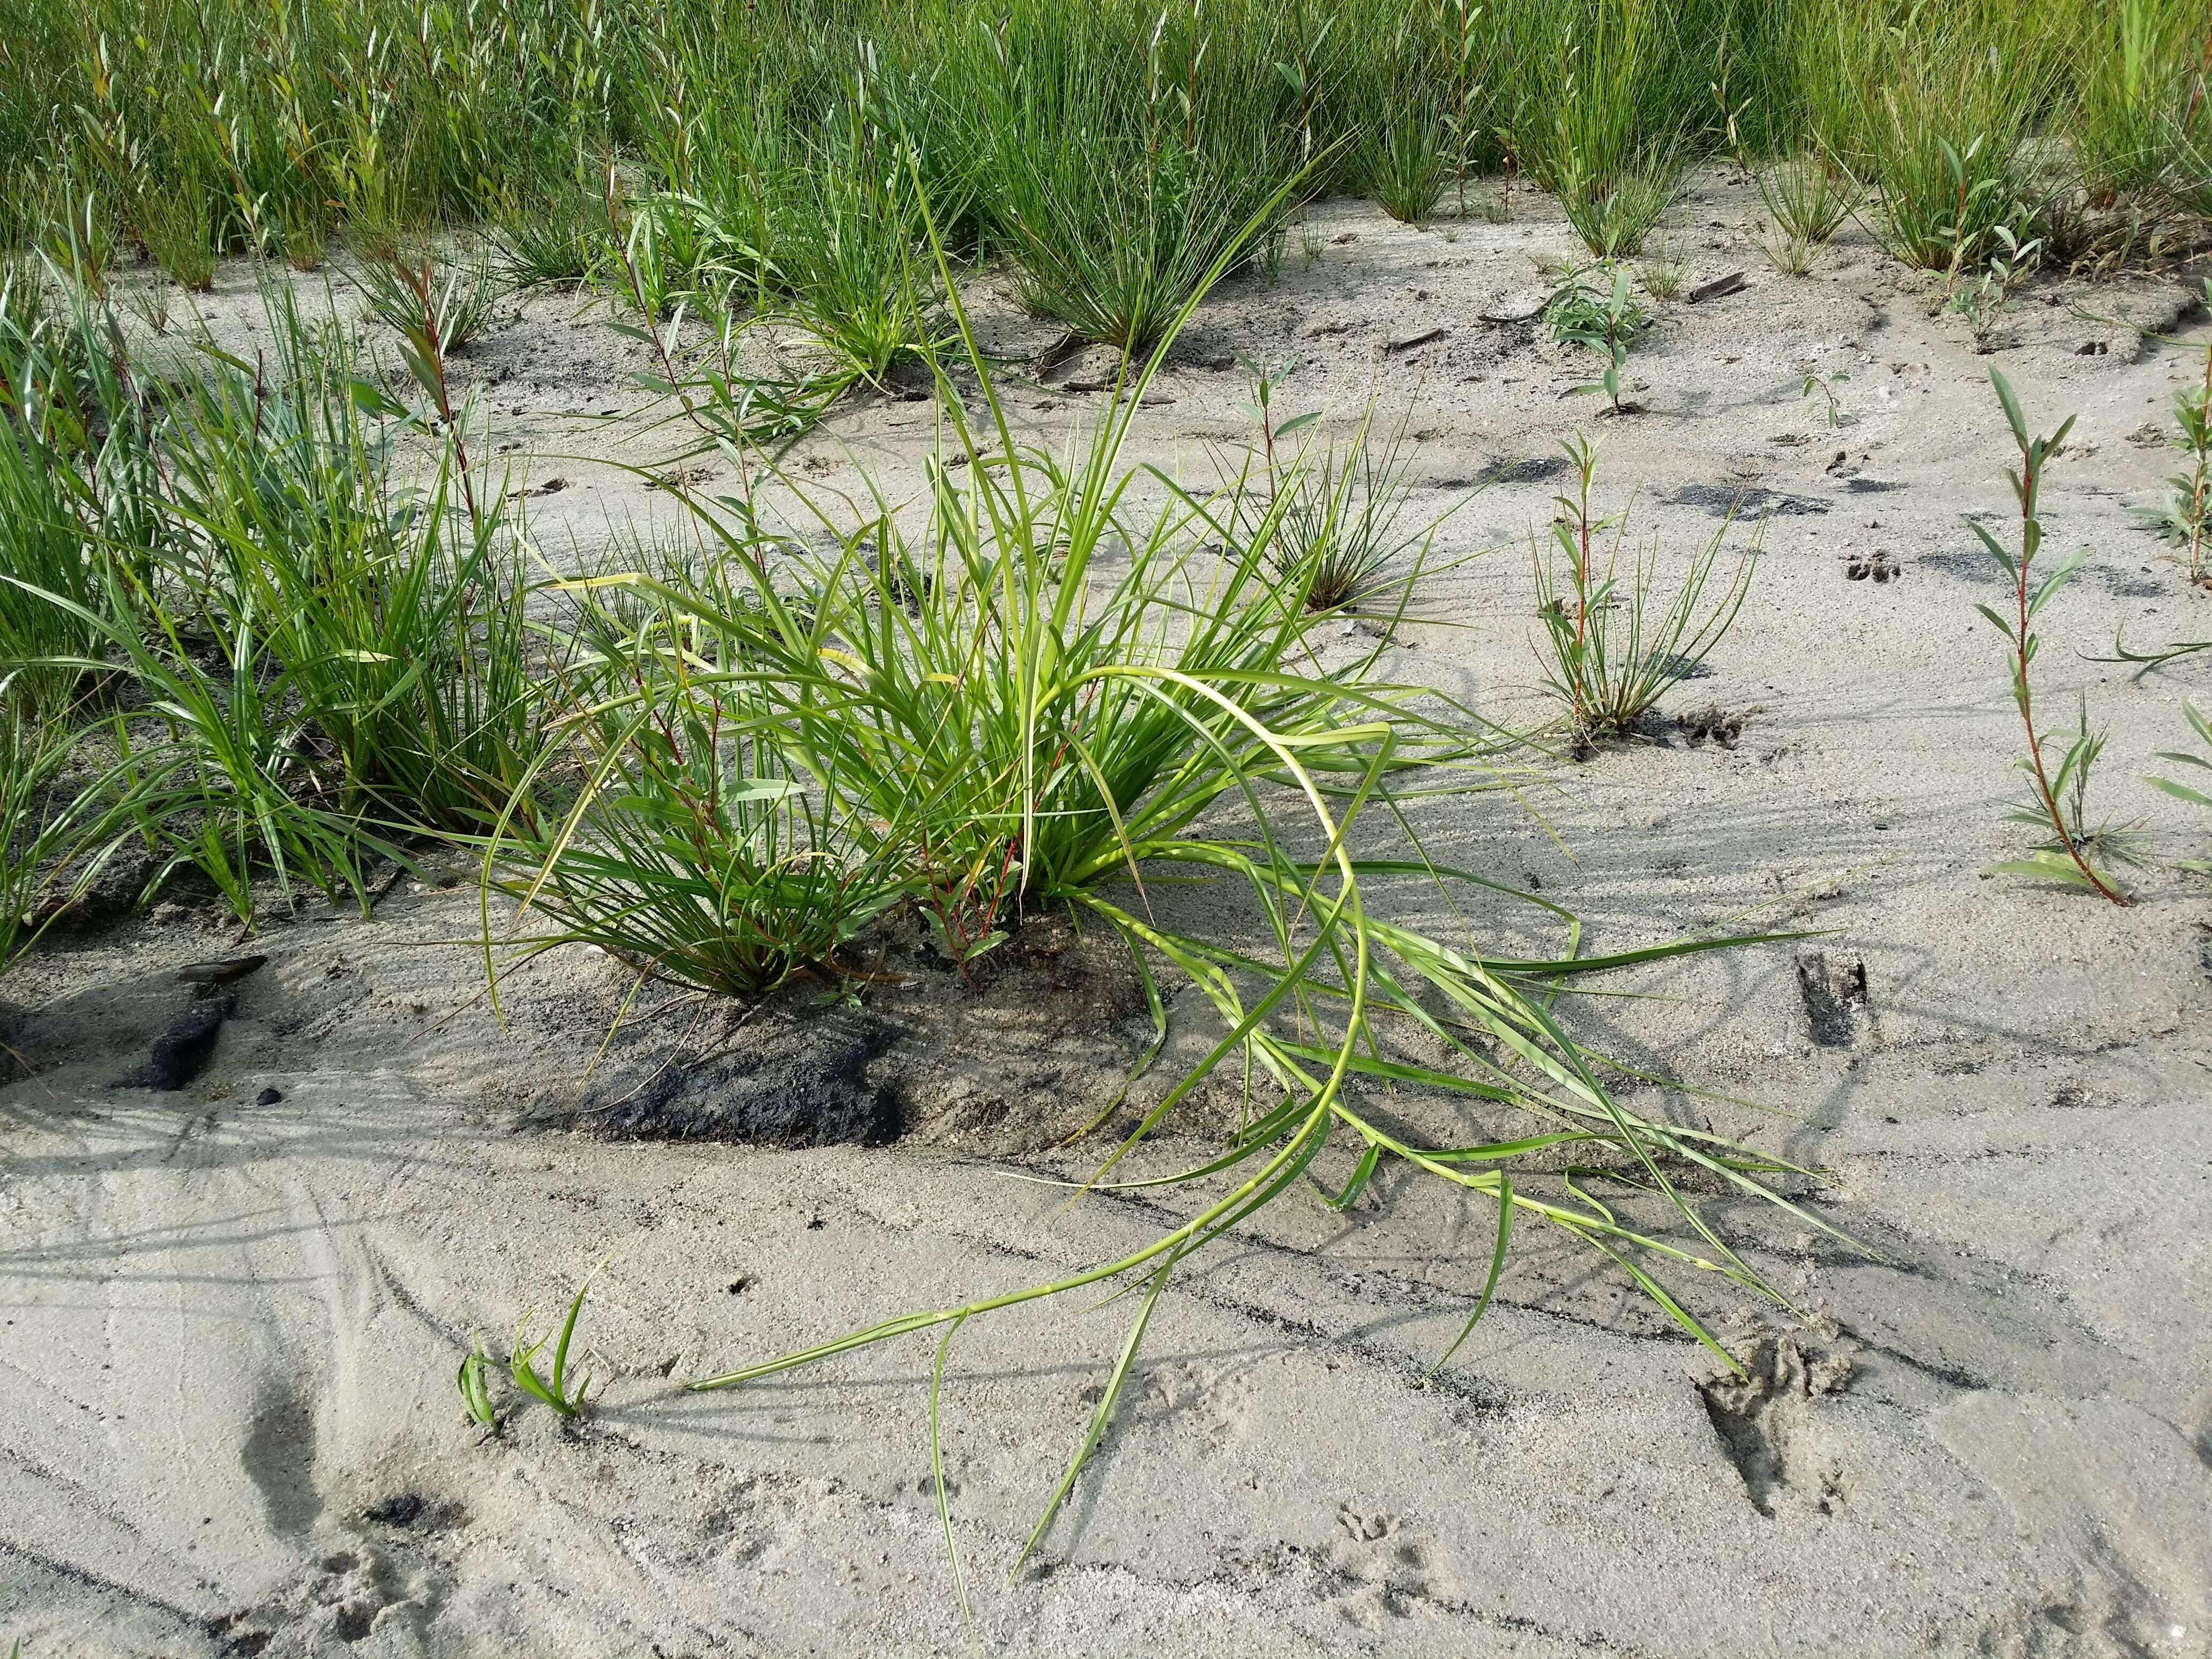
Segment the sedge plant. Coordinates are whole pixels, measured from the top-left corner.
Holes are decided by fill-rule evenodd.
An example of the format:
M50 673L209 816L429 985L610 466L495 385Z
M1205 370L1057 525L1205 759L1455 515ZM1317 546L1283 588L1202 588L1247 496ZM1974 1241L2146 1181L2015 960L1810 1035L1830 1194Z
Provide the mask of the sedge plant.
M945 445L967 463L931 471L927 528L904 532L887 512L839 548L805 584L812 629L749 663L686 665L751 705L822 810L859 792L855 828L903 846L908 893L943 937L979 950L1029 912L1059 908L1127 941L1164 1035L1161 966L1186 975L1212 1013L1212 1040L1087 1182L1176 1204L1179 1217L1136 1250L1044 1283L904 1315L695 1382L728 1388L913 1334L937 1340L931 1431L951 1338L971 1319L1089 1290L1127 1291L1128 1328L1065 1471L1022 1553L1036 1548L1097 1446L1138 1360L1151 1316L1179 1272L1249 1217L1342 1166L1322 1190L1339 1207L1354 1202L1385 1161L1485 1198L1497 1212L1495 1261L1505 1259L1516 1220L1554 1225L1623 1271L1686 1330L1725 1358L1718 1341L1646 1266L1668 1261L1765 1290L1698 1211L1681 1172L1804 1215L1768 1178L1783 1167L1741 1146L1630 1112L1552 1007L1555 989L1587 969L1696 947L1583 959L1566 913L1530 900L1570 927L1568 950L1552 959L1510 958L1386 921L1380 896L1408 873L1455 885L1475 879L1425 861L1363 854L1363 814L1412 790L1468 793L1494 782L1492 741L1474 716L1424 689L1382 680L1374 652L1323 665L1310 609L1268 579L1268 544L1283 520L1283 491L1253 498L1256 461L1204 495L1169 483L1164 505L1137 512L1121 445L1173 327L1063 462L1018 442L955 295L951 301L988 422L972 424L947 394ZM1248 1115L1220 1153L1170 1174L1115 1174L1224 1065L1249 1069ZM1486 1127L1467 1143L1433 1143L1401 1130L1378 1109L1380 1091L1415 1088L1463 1103ZM1243 897L1260 945L1230 941L1182 919L1175 892L1194 878ZM1632 1222L1595 1197L1589 1182L1612 1180L1656 1195L1667 1225ZM736 522L725 545L737 568L748 568L750 526ZM1547 1173L1541 1151L1572 1146L1573 1173ZM772 609L763 563L750 602ZM703 594L683 609L718 626ZM1398 1037L1437 1045L1422 1059Z
M1301 593L1306 608L1322 614L1400 611L1424 573L1433 574L1425 557L1441 520L1404 528L1407 497L1405 419L1378 442L1373 434L1371 409L1341 451L1331 443L1316 459L1311 442L1285 466L1289 480L1286 504L1279 525L1271 531L1271 563L1278 580Z

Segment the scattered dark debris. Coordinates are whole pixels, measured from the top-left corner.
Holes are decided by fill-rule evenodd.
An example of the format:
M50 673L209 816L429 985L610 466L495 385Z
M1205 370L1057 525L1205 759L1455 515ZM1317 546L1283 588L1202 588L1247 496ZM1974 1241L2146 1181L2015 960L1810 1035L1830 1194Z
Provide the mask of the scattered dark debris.
M1443 337L1449 331L1440 325L1407 335L1393 338L1385 342L1382 349L1387 355L1399 354Z
M264 965L268 958L262 954L239 957L195 962L178 970L176 977L183 983L198 987L213 987L230 984L252 974Z
M1541 316L1549 305L1548 298L1532 309L1522 313L1507 314L1478 313L1480 321L1495 326L1514 326L1532 323Z

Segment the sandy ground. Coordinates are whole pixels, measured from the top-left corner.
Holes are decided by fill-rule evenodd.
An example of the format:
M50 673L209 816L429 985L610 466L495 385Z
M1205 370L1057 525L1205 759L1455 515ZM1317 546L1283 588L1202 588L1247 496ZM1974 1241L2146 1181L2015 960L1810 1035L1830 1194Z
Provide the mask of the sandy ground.
M1557 441L1581 426L1603 437L1605 505L1641 487L1638 522L1678 569L1739 489L1767 514L1765 559L1741 625L1665 712L1740 714L1733 745L1679 736L1544 768L1540 825L1504 795L1455 802L1423 824L1439 855L1542 890L1583 915L1599 950L1724 925L1822 933L1621 977L1571 1012L1589 1042L1696 1090L1646 1095L1827 1171L1820 1209L1874 1255L1750 1212L1722 1218L1808 1322L1688 1286L1753 1372L1737 1386L1600 1261L1529 1232L1476 1340L1428 1381L1486 1269L1492 1216L1385 1171L1354 1212L1280 1203L1172 1287L1103 1450L1030 1567L1007 1573L1108 1370L1127 1310L1067 1302L967 1327L946 1372L945 1468L982 1651L996 1654L2202 1655L2212 1652L2211 899L2171 860L2203 853L2210 823L2141 783L2212 671L2205 658L2142 679L2083 653L2205 634L2209 611L2132 520L2177 459L2136 439L2201 359L2075 314L2076 304L2155 324L2182 315L2180 282L2039 285L1990 359L1854 229L1809 279L1775 276L1755 251L1752 193L1715 174L1674 215L1694 281L1743 268L1747 289L1697 307L1674 302L1631 364L1644 414L1600 422L1574 354L1479 316L1528 311L1569 237L1543 199L1518 199L1513 221L1405 228L1350 204L1316 210L1317 256L1210 301L1138 423L1137 457L1193 468L1245 431L1237 353L1301 360L1282 397L1347 430L1369 398L1418 435L1419 511L1449 508L1439 551L1496 550L1440 578L1393 665L1513 721L1539 719L1527 539L1549 516ZM1037 1152L1142 1032L1122 987L1078 953L861 1054L854 1076L905 1066L904 1139L802 1151L605 1139L557 1124L625 987L605 958L562 954L516 976L502 1028L477 1001L474 896L406 880L367 920L318 908L265 933L210 1069L178 1096L112 1086L188 997L174 969L240 947L234 926L193 902L54 943L9 978L10 1038L36 1069L0 1091L0 1639L48 1655L916 1654L967 1651L930 1481L921 1338L739 1391L688 1395L681 1382L902 1311L1052 1278L1139 1243L1177 1211L1129 1195L1066 1206L1012 1170L1086 1167ZM2045 501L2052 551L2087 557L2045 620L2044 700L2108 725L2104 801L2157 850L2132 909L1983 870L2027 842L2001 816L2016 737L1998 641L1972 608L1999 591L1961 516L2008 510L1994 361L2043 425L2081 416ZM628 381L637 350L567 297L534 296L471 356L526 480L540 539L588 558L667 498L602 463L666 455ZM580 1426L525 1408L491 1441L462 1420L452 1375L473 1330L494 1345L600 1262L577 1345L605 1391ZM853 461L909 471L931 441L928 404L856 402L798 452L802 477L850 484ZM1047 436L1091 408L1060 376L1009 386L1017 416ZM984 280L976 302L1007 350L1047 343ZM678 1030L611 1059L632 1080L685 1050ZM228 272L210 326L243 329L251 278ZM1840 428L1800 388L1839 371Z

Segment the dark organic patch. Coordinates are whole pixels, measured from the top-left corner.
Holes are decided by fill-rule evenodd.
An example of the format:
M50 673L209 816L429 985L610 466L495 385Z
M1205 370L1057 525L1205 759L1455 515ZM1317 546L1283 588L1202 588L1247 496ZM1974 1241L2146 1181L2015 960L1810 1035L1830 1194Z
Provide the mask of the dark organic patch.
M411 1527L422 1518L428 1506L428 1501L420 1493L406 1492L384 1498L367 1507L363 1512L364 1518L374 1523L402 1528Z
M1497 461L1486 465L1476 475L1475 483L1480 485L1533 483L1559 476L1566 469L1567 462L1563 455Z
M402 1530L433 1533L461 1524L468 1518L462 1504L452 1499L432 1498L416 1492L396 1493L368 1506L362 1512L363 1518L370 1522Z
M1830 963L1822 951L1805 950L1796 957L1796 975L1814 1042L1824 1047L1849 1048L1856 1042L1859 1024L1868 1010L1867 972L1862 960Z
M214 1050L222 1024L235 1009L235 995L227 991L218 994L199 996L154 1041L145 1064L117 1080L114 1086L173 1092L182 1088L204 1069Z
M1904 485L1897 482L1859 477L1853 477L1844 481L1847 492L1856 494L1874 494L1887 493L1903 489Z
M868 1079L866 1069L899 1036L896 1027L865 1015L839 1012L769 1024L741 1034L726 1052L675 1058L648 1079L584 1114L583 1121L609 1133L657 1139L707 1139L792 1146L884 1143L897 1136L900 1117L894 1092Z
M1919 556L1917 563L1969 581L1997 585L2006 581L2003 573L1986 550L1976 548L1942 551Z
M1680 487L1668 499L1674 504L1698 507L1715 516L1758 517L1826 514L1830 504L1814 498L1771 490L1759 487L1692 483Z

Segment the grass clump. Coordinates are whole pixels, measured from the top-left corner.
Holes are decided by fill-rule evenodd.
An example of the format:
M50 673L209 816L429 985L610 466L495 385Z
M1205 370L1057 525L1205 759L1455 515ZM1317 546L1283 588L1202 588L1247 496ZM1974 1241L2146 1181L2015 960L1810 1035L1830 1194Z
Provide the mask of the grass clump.
M1437 522L1401 531L1407 499L1404 421L1379 445L1373 440L1371 410L1341 452L1332 443L1316 459L1310 446L1288 465L1289 482L1280 525L1272 532L1271 563L1277 581L1300 595L1307 610L1326 615L1368 611L1400 614L1426 566L1426 554Z
M1759 170L1754 177L1770 218L1765 246L1771 261L1782 275L1808 275L1822 250L1859 204L1864 192L1860 185L1826 159L1799 159Z
M1165 15L1141 42L1117 28L1118 13L1077 9L1021 16L1017 33L982 70L996 85L979 177L994 234L1018 264L1021 299L1036 313L1057 318L1083 338L1143 355L1221 262L1234 264L1261 247L1323 157L1305 155L1275 121L1255 118L1280 94L1281 82L1263 62L1243 85L1231 82L1241 64L1201 10L1180 21Z
M665 652L667 669L712 689L729 732L773 748L820 821L850 826L948 954L971 962L1034 910L1061 908L1128 943L1164 1038L1164 968L1186 976L1210 1007L1218 1035L1201 1060L1166 1090L1085 1187L1106 1180L1225 1063L1250 1067L1250 1115L1222 1154L1181 1172L1128 1181L1161 1198L1187 1194L1183 1217L1133 1253L1047 1284L896 1318L694 1384L726 1388L914 1332L939 1335L931 1422L952 1335L971 1318L1092 1287L1126 1287L1134 1307L1108 1383L1023 1554L1041 1540L1103 1432L1164 1288L1200 1251L1340 1158L1350 1163L1328 1201L1349 1205L1387 1158L1494 1203L1502 1260L1516 1218L1550 1224L1622 1267L1690 1332L1723 1350L1638 1259L1691 1263L1758 1288L1669 1173L1693 1169L1735 1193L1796 1208L1761 1177L1782 1167L1738 1147L1626 1111L1550 1010L1562 981L1627 958L1504 960L1384 921L1375 896L1412 871L1450 886L1472 878L1412 859L1363 856L1362 813L1408 788L1460 793L1488 787L1498 743L1476 718L1430 692L1381 678L1379 651L1326 652L1304 584L1271 580L1298 499L1295 467L1255 456L1203 494L1153 475L1162 504L1139 513L1121 448L1164 344L1064 461L1020 446L955 302L988 424L945 398L947 460L929 471L927 523L911 530L884 508L843 529L793 578L790 601L769 577L766 528L741 515L714 539L714 580L659 592L687 647L757 617L740 647ZM1369 1097L1385 1087L1428 1089L1528 1122L1468 1145L1426 1143L1386 1123ZM1231 944L1177 920L1176 887L1194 878L1243 895L1260 945ZM1596 1165L1657 1195L1680 1240L1626 1221L1589 1194ZM1528 1162L1542 1149L1574 1144L1578 1172L1564 1182ZM1402 1050L1398 1031L1435 1039L1442 1060Z
M526 659L520 542L466 464L465 415L441 393L412 411L378 389L336 330L308 327L285 292L265 295L268 350L251 364L202 344L179 373L143 380L131 366L111 309L77 290L70 318L12 345L13 415L0 422L0 487L40 507L12 522L21 556L0 593L0 618L23 686L46 685L50 706L66 701L88 673L115 683L100 727L121 760L131 824L156 855L155 884L180 866L196 866L249 923L258 914L257 883L270 876L288 903L297 882L365 903L367 864L401 854L396 836L483 829L506 804L531 757L542 706ZM408 430L429 441L428 479L403 485L392 445ZM428 325L410 365L437 383L442 331Z
M83 730L64 720L33 718L11 697L8 678L0 675L0 975L7 970L70 905L88 892L109 860L125 844L133 803L133 782L126 768L78 777L89 745Z
M361 261L356 280L363 294L365 314L386 325L402 337L404 351L427 360L459 351L483 333L493 319L497 295L492 256L488 250L459 262L442 258L426 248L392 248L368 252Z
M1579 439L1564 446L1576 474L1575 493L1556 498L1561 511L1553 527L1553 545L1540 557L1532 550L1540 619L1545 629L1538 647L1547 685L1566 707L1571 734L1578 747L1630 733L1664 694L1698 670L1733 624L1748 593L1758 546L1744 553L1723 591L1708 605L1705 597L1718 567L1727 523L1697 555L1674 598L1661 610L1651 600L1656 550L1648 548L1621 564L1629 513L1596 517L1589 499L1598 458L1595 446ZM1596 562L1596 544L1612 532L1602 568Z
M1852 58L1863 99L1858 121L1841 159L1876 189L1881 239L1893 256L1915 267L1960 273L1987 258L2001 226L2025 236L2041 202L2029 147L2038 117L2047 103L2053 70L2049 45L2022 23L1983 28L1972 15L1930 12L1924 33L1899 36L1868 20Z
M1655 126L1652 118L1671 70L1664 17L1655 6L1602 4L1593 8L1580 31L1570 21L1561 46L1558 81L1541 94L1551 112L1548 128L1530 125L1523 147L1529 150L1532 175L1558 197L1564 215L1593 257L1607 261L1640 252L1646 236L1676 198L1687 154L1686 111L1677 110Z

